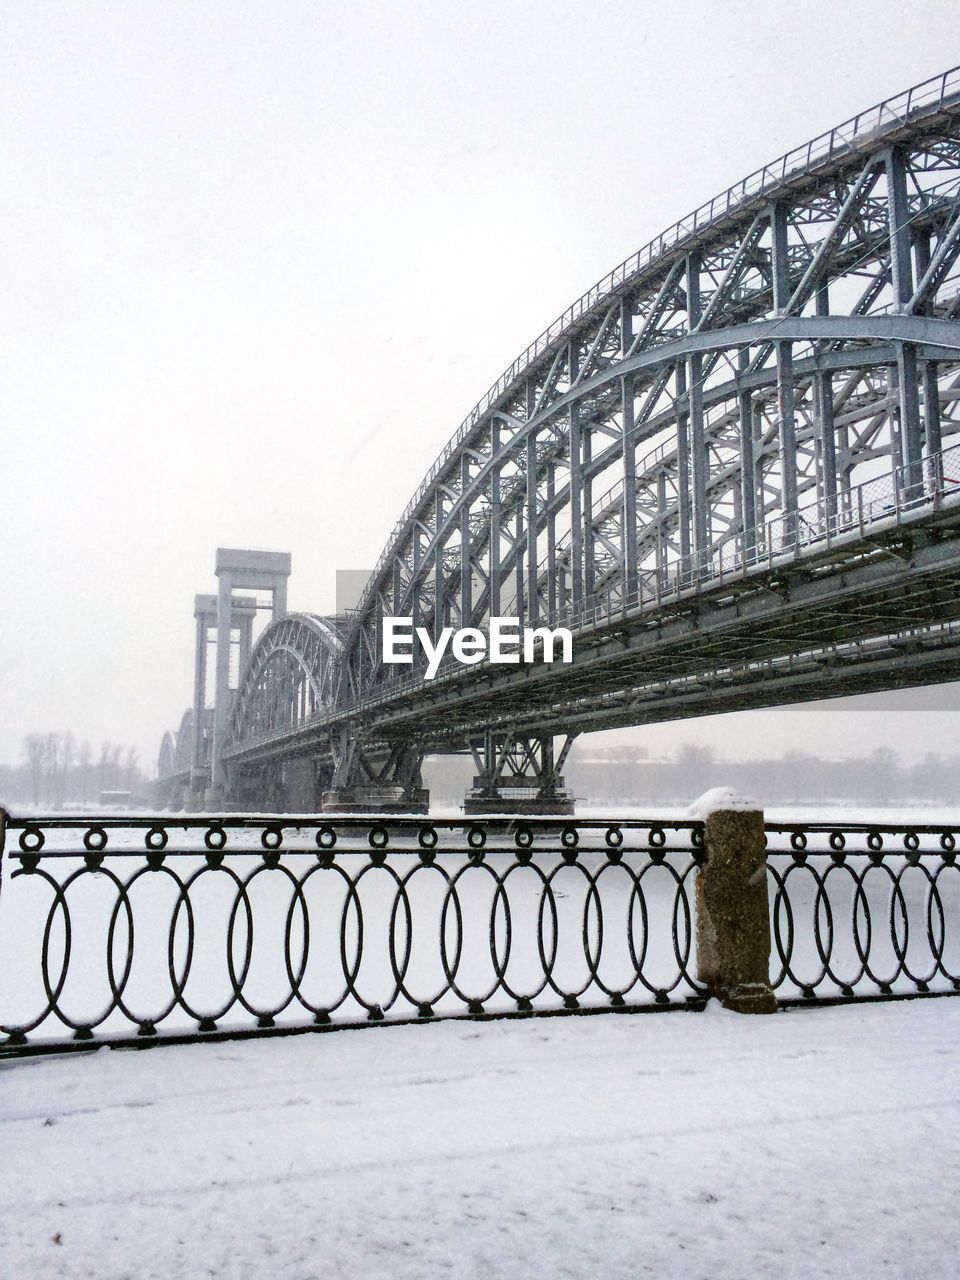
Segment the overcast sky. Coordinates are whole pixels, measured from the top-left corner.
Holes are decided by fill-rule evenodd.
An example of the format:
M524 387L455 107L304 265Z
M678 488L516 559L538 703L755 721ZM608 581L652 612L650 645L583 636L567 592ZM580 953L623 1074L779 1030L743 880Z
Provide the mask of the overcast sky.
M4 3L0 4L0 230L0 374L3 615L0 636L0 761L16 761L27 731L71 728L79 737L134 743L152 764L163 729L175 726L191 698L194 592L212 590L218 544L291 551L290 608L332 611L336 569L372 565L411 491L466 412L521 349L590 284L672 221L757 166L872 103L960 61L957 4L837 3L319 3ZM636 732L654 754L693 737L750 753L823 744L846 755L892 733L906 757L931 747L954 749L953 719L901 694L894 720L878 711L853 732L852 711L756 713Z

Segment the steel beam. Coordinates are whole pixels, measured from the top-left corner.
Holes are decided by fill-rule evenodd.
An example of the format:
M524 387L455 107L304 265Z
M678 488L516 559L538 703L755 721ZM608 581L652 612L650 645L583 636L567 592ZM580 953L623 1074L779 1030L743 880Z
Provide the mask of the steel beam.
M913 291L913 283L910 250L911 239L909 206L907 196L907 169L903 153L899 148L894 147L887 150L885 157L887 184L887 206L891 280L894 308L898 310L909 308Z
M623 588L626 595L631 596L637 589L637 517L636 494L636 447L634 431L634 384L632 375L628 375L621 382L622 457L623 477L623 488L621 521L622 527Z

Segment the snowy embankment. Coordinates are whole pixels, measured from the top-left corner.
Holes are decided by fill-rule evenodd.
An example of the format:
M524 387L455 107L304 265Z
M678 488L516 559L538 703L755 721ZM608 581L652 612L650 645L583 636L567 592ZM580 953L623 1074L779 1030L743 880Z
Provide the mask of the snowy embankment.
M716 1011L432 1025L12 1062L1 1066L0 1111L7 1156L0 1164L0 1275L145 1280L266 1277L286 1280L427 1277L711 1277L942 1277L953 1273L960 1236L952 1192L960 1166L960 1090L953 1069L960 1047L960 1000L946 999L804 1011L751 1019Z

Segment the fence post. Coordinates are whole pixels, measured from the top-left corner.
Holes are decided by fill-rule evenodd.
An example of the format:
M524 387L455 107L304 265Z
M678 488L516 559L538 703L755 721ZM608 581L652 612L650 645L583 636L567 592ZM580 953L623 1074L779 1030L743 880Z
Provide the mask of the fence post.
M758 804L722 787L706 793L692 806L691 815L704 821L704 863L697 868L695 897L696 907L697 969L699 981L727 1008L744 1013L774 1013L778 1005L768 982L771 947L763 813Z

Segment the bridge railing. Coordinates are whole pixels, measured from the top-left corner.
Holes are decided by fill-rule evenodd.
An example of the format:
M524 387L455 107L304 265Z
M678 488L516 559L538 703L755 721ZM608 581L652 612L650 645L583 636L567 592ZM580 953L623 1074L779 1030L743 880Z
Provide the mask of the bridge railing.
M0 1054L262 1034L442 1018L700 1008L706 995L697 968L695 880L706 859L703 822L681 818L480 820L345 816L264 818L229 815L213 818L9 818L0 872ZM960 882L954 826L892 826L845 822L766 825L771 934L770 982L780 1002L951 992L960 990Z
M707 555L675 558L658 567L639 570L635 589L625 592L621 580L591 594L579 609L569 601L552 611L541 609L536 619L526 617L526 622L578 631L614 624L685 597L741 581L756 573L769 572L820 548L854 544L868 533L875 536L923 513L960 503L960 444L910 465L899 467L839 492L832 507L820 500L791 514L777 516L750 533L737 535L711 548ZM422 665L395 666L386 674L382 669L373 690L338 709L336 714L375 707L385 701L415 693L447 677L463 675L463 667L449 654L440 664L433 682L427 682ZM257 735L233 746L234 752L253 744L260 746L285 738L292 730L284 729ZM322 709L299 723L296 730L331 717L331 711ZM501 616L517 616L516 598L501 603ZM475 674L490 668L488 658L470 668ZM488 635L489 625L481 621L476 628Z
M790 176L807 172L867 145L878 145L880 135L920 117L933 114L955 104L960 96L960 67L955 67L881 102L792 150L752 173L679 220L609 272L572 304L516 358L471 410L434 461L392 531L361 598L358 610L364 612L372 597L373 586L393 554L395 543L409 524L420 503L474 429L509 390L545 356L556 343L570 334L584 318L611 302L631 280L670 251L700 236L704 231L750 205L754 201L782 187Z
M707 554L674 558L657 568L639 570L635 589L626 592L621 580L588 597L583 606L575 609L571 601L552 611L542 609L535 619L517 611L516 596L501 603L501 616L518 616L529 625L565 626L574 631L605 625L646 609L656 609L689 593L708 591L751 574L773 568L820 547L828 548L844 539L851 542L889 526L894 527L920 511L960 502L960 444L908 466L900 466L840 492L831 507L821 500L790 514L776 516L751 533L737 535L710 549ZM401 666L379 679L376 693L355 703L359 708L427 685L421 667ZM435 679L461 673L463 669L450 655L440 663ZM489 625L481 622L477 628L486 635ZM486 660L474 666L473 671L486 669Z
M569 606L549 614L552 625L582 626L649 605L658 605L684 591L705 590L759 566L771 565L783 555L793 557L847 535L863 536L868 528L875 532L878 525L899 523L907 514L960 498L960 444L908 466L900 466L839 493L831 507L821 499L793 513L776 516L752 532L741 533L711 548L706 554L678 557L657 569L640 570L635 591L625 593L619 584L588 603L584 610L575 611Z

